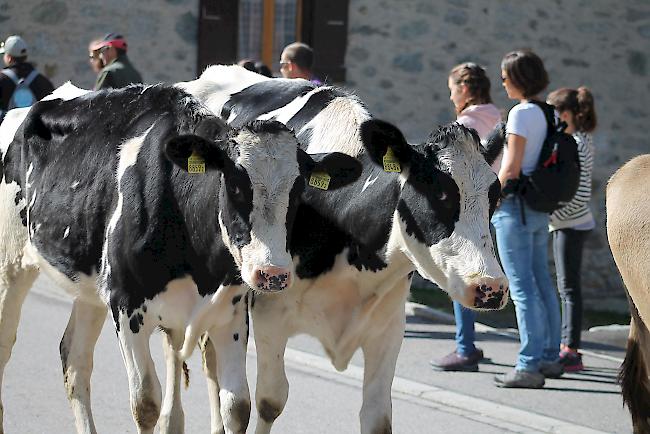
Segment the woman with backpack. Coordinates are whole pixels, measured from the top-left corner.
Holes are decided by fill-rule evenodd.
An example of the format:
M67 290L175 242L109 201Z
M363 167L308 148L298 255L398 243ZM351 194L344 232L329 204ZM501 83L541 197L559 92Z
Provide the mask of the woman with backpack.
M560 117L567 125L565 132L572 134L577 144L580 163L580 185L573 199L563 207L552 213L549 226L553 237L553 249L556 268L558 289L560 293L562 308L562 328L560 359L565 371L572 372L583 370L582 358L579 352L582 320L582 302L580 274L584 242L587 235L595 226L595 220L589 208L591 194L593 159L593 144L591 134L596 126L596 116L592 94L585 86L577 89L563 88L551 92L547 98L547 102L555 107Z
M542 388L546 377L558 378L563 372L562 365L557 362L560 343L560 310L556 292L548 270L547 255L549 213L533 210L517 193L517 185L522 175L530 175L536 167L548 129L545 113L536 102L549 81L542 61L534 52L523 50L507 53L501 63L503 85L509 98L519 102L509 112L506 128L507 140L498 177L502 186L502 201L491 219L496 230L498 251L505 272L509 280L511 297L514 302L521 344L514 371L494 377L497 387Z
M476 130L481 140L485 140L501 119L500 112L492 102L490 95L490 81L483 67L475 63L468 62L456 66L449 72L448 85L450 92L450 98L455 108L458 123ZM483 358L483 351L475 346L474 341L475 332L474 328L475 316L473 311L462 307L460 303L454 301L453 303L456 326L456 350L442 358L431 362L432 367L437 370L448 371L478 371L478 362Z

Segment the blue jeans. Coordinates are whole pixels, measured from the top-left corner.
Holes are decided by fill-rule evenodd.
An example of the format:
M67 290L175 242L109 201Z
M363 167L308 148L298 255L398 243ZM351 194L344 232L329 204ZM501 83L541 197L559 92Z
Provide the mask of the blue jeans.
M455 338L456 342L456 350L458 354L467 357L473 353L476 349L474 344L475 336L475 329L474 325L475 319L475 314L472 310L465 308L458 302L454 301L453 304L455 321L456 323L456 334Z
M523 224L519 197L511 197L503 201L492 217L492 222L497 232L497 244L503 267L510 284L510 293L515 306L521 344L515 368L519 370L538 371L541 361L552 361L557 359L560 345L561 324L560 309L556 290L552 282L548 266L548 243L549 239L548 226L549 218L548 214L535 211L524 204L525 224Z

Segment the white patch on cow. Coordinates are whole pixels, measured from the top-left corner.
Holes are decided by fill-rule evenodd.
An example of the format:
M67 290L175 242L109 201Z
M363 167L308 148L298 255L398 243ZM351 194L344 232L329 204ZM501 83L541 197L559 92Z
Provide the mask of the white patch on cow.
M174 85L193 95L203 102L214 114L220 114L223 106L230 98L232 94L236 93L253 84L272 79L255 73L237 65L215 65L207 68L198 79L191 81L178 83Z
M231 302L233 297L243 294L247 289L243 286L220 286L214 293L204 297L199 294L196 284L190 276L186 276L168 282L164 290L157 294L150 300L145 300L146 312L142 315L154 321L154 325L168 329L184 331L185 337L183 347L180 352L183 359L190 356L197 343L200 336L213 327L219 327L229 323L235 314L235 310ZM152 322L145 319L145 323Z
M274 119L284 124L285 124L302 109L309 100L314 95L327 89L327 87L318 87L305 94L296 98L288 104L284 106L260 116L256 119L263 120L269 120Z
M375 178L371 180L372 175L369 175L365 182L361 191L362 193L370 186L375 183L378 178L378 176L375 176Z
M34 168L33 162L32 164L31 162L26 172L25 185L28 190L31 186L30 180L30 176Z
M360 101L353 97L337 97L330 102L327 107L320 112L298 132L297 137L301 139L303 133L309 132L310 141L306 152L310 153L341 152L354 157L358 156L363 149L363 145L360 135L360 125L371 117Z
M250 285L253 281L253 274L256 269L269 266L291 268L292 262L286 246L286 216L290 191L300 174L296 155L297 143L292 134L284 131L277 134L253 134L244 129L234 139L239 145L239 156L236 163L244 167L250 179L253 192L253 208L250 215L251 229L251 242L242 248L240 254L242 277ZM220 217L222 237L228 236ZM223 240L229 245L233 248L231 241Z
M118 166L116 176L116 184L118 192L118 199L116 207L107 226L102 252L101 267L101 282L100 289L106 303L108 304L110 294L107 291L106 284L110 275L111 269L108 259L108 246L110 235L114 230L121 216L124 202L124 198L120 185L121 179L127 169L135 164L144 139L153 127L153 124L142 135L126 140L120 145Z
M39 268L49 276L59 288L63 289L67 294L74 298L82 298L85 302L99 306L105 306L102 302L97 292L97 282L98 276L95 270L90 276L83 273L76 274L72 280L61 272L44 258L36 246L29 242L25 249L26 260L39 266Z
M2 152L3 159L9 147L15 136L16 132L24 120L29 111L30 107L22 108L13 109L7 112L0 126L0 145Z
M63 239L66 239L69 235L70 231L70 227L69 226L67 227L66 228L64 232Z
M57 88L50 94L43 98L42 100L48 100L61 99L66 101L73 99L91 92L90 90L79 88L74 85L69 81L68 81Z
M71 185L71 189L73 189L73 190L77 188L80 183L78 180L72 183L74 184Z
M29 205L28 210L31 210L36 202L37 196L36 192L34 192L31 197Z

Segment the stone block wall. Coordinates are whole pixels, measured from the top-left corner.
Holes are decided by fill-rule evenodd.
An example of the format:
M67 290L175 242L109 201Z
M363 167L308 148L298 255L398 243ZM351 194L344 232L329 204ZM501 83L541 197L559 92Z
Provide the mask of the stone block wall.
M129 44L128 54L134 65L141 73L145 81L150 83L183 81L195 78L197 53L198 1L190 0L140 0L136 1L122 0L12 0L0 2L0 28L2 41L10 34L20 34L30 46L29 59L57 86L69 80L80 87L91 88L96 77L89 66L87 48L89 41L111 32L118 32L125 36Z
M412 142L421 142L438 124L454 120L454 114L447 86L448 71L459 62L473 61L484 65L489 72L494 103L503 110L504 116L515 103L507 99L500 80L500 60L506 52L519 48L531 48L544 60L551 82L549 88L587 86L594 92L599 123L595 138L596 153L593 208L598 226L587 242L584 260L584 288L588 302L595 308L625 310L626 304L621 281L608 248L605 230L605 185L612 173L632 156L650 152L650 139L647 134L650 116L650 3L645 0L613 2L609 0L551 0L539 1L497 0L474 1L464 0L351 0L348 48L346 58L348 86L356 91L375 115L396 123Z

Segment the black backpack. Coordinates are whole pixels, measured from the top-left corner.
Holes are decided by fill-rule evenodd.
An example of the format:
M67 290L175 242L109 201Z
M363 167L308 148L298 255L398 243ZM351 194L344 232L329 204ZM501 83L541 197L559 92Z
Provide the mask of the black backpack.
M551 213L568 203L575 195L578 189L580 180L580 164L577 144L572 135L564 132L567 125L563 122L555 123L554 107L543 102L530 100L541 108L545 116L548 127L547 134L542 147L536 168L529 176L521 175L518 187L518 193L532 209L537 211Z

